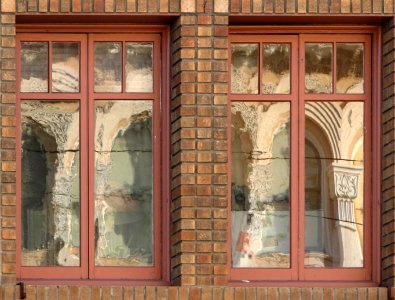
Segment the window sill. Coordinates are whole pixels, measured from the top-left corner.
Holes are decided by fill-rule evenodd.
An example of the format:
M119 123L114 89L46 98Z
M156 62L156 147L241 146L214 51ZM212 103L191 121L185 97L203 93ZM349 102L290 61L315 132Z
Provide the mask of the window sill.
M74 286L171 286L171 283L167 281L157 280L122 280L100 279L101 280L95 279L69 279L65 280L55 279L20 279L16 281L25 285L51 285Z
M241 281L229 281L227 286L234 287L258 287L256 286L263 287L326 287L330 288L345 287L343 288L352 287L354 288L359 287L379 287L379 283L372 281L267 281L269 280L261 281L255 281L243 280Z

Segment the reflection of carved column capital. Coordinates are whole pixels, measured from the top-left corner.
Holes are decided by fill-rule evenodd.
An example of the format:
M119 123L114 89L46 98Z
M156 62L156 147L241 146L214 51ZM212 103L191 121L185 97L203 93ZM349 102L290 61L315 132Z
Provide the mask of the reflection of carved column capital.
M329 185L330 189L331 197L336 199L340 198L345 199L355 199L358 195L358 183L359 177L364 168L360 167L345 165L341 165L333 163L328 169Z

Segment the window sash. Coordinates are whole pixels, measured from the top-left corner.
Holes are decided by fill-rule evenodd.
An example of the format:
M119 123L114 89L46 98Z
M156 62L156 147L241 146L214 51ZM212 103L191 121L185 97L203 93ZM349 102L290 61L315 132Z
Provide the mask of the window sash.
M289 101L291 105L291 181L290 189L291 199L291 265L290 269L268 268L232 268L232 247L228 244L228 266L230 270L230 281L253 281L272 280L279 281L310 280L316 281L343 280L372 280L372 225L372 183L369 179L372 171L371 163L372 141L371 132L372 108L371 99L372 95L371 64L371 40L370 35L359 32L352 34L347 33L335 35L315 34L313 30L305 34L299 34L296 29L292 35L280 35L248 34L238 27L229 39L229 52L233 43L242 43L262 44L267 43L291 43L292 47L291 62L291 91L290 95L246 94L233 94L231 88L231 80L229 80L229 95L228 115L231 119L230 105L235 101L249 101L275 102ZM305 211L304 204L304 160L305 120L304 110L306 101L362 101L364 105L364 122L365 132L364 147L365 157L364 218L364 243L363 250L365 263L363 268L304 268L304 252L304 215ZM365 89L363 94L305 94L304 83L305 68L304 47L305 42L329 42L334 43L354 42L363 43L365 47L364 60ZM229 200L231 193L231 176L228 172L228 188ZM228 150L229 164L229 173L231 169L231 145ZM231 220L228 227L228 240L231 241ZM256 33L266 33L255 28L249 31ZM231 120L229 120L228 138L230 142L230 128ZM229 201L228 213L231 218L231 205ZM336 65L336 57L331 64ZM232 70L230 60L228 70ZM336 66L333 69L333 74L336 74Z
M162 74L160 66L161 46L161 34L149 33L143 34L52 34L17 33L17 78L21 79L20 72L21 67L19 59L21 51L21 42L28 41L41 41L50 43L59 42L80 42L80 88L78 93L66 93L52 92L52 83L50 75L48 81L49 91L45 93L28 93L20 92L20 81L17 81L17 124L21 122L20 101L36 100L49 101L78 101L80 105L80 143L81 147L80 168L80 267L61 267L57 266L41 267L28 267L21 264L21 214L21 205L20 200L17 201L17 278L32 279L71 279L75 278L96 279L120 279L124 280L143 279L160 280L164 273L162 249L167 249L160 242L164 240L160 229L163 215L161 200L162 199L161 176L163 171L160 162L162 158L161 148L162 132L160 79ZM152 131L153 153L153 203L154 207L152 217L154 224L154 265L150 267L99 267L94 265L95 256L94 241L94 177L94 107L95 100L111 100L115 98L119 100L134 100L147 99L153 101ZM153 91L148 93L93 93L93 70L92 55L88 61L88 51L92 51L91 47L95 41L120 39L125 42L138 42L145 41L153 44ZM17 125L17 200L21 198L21 133L20 125ZM51 74L51 63L47 73ZM49 61L51 61L51 51L49 51ZM127 83L124 78L123 84Z

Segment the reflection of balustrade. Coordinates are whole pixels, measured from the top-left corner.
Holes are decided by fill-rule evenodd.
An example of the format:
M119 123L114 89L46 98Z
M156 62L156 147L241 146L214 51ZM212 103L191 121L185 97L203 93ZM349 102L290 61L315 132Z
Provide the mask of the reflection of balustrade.
M343 267L361 267L363 264L363 259L362 248L359 235L358 236L357 225L355 219L355 212L354 201L358 196L359 177L364 168L348 165L340 165L335 163L330 166L328 170L330 196L335 202L335 217L338 230L341 265Z

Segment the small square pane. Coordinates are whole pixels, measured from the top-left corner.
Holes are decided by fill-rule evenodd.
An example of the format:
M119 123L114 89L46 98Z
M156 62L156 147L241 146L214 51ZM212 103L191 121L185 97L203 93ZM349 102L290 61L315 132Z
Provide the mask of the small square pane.
M118 42L94 42L94 91L99 93L103 93L122 92L122 43Z
M231 81L231 92L237 94L258 94L258 82L259 72L258 68L259 54L259 44L232 44L232 66L231 70L232 74Z
M20 92L48 92L48 42L21 42L21 83Z
M325 94L332 93L333 80L332 77L333 72L332 68L333 52L333 47L332 43L305 43L305 93L321 93Z
M52 44L52 92L68 92L72 93L79 92L80 64L80 47L79 43L59 43L57 42Z
M263 62L262 85L262 94L290 94L290 56L291 48L290 44L263 44Z
M364 54L364 45L361 43L336 43L336 92L346 94L364 94L364 66L363 62Z
M126 43L126 92L136 92L147 93L153 91L153 43Z

